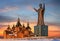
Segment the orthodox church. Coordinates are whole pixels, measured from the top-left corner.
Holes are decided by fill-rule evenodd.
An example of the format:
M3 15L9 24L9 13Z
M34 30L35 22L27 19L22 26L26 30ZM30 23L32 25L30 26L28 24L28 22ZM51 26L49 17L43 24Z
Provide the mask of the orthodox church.
M23 25L21 25L20 21L19 17L18 20L15 26L14 24L12 28L10 28L9 24L6 30L4 31L3 36L4 34L4 39L17 38L21 38L30 37L34 36L33 31L32 33L31 29L29 25L29 21L27 24L27 27L25 27L23 23Z

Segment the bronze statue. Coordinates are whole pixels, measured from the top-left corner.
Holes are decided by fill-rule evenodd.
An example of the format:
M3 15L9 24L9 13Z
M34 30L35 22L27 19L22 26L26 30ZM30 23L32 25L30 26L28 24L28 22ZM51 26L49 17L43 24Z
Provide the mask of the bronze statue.
M39 6L39 9L38 10L34 8L35 11L38 12L38 21L37 25L44 25L44 14L45 8L45 4L42 5L41 3Z

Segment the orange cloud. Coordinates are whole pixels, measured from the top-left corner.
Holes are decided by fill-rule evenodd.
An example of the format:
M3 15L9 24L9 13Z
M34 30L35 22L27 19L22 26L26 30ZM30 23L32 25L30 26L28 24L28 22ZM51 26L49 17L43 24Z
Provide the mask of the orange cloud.
M48 35L50 36L48 37L60 37L60 31L49 31Z
M60 37L59 33L60 35L60 27L59 29L60 26L53 25L49 25L48 30L48 36L51 37Z
M60 26L53 25L49 25L49 31L60 31Z

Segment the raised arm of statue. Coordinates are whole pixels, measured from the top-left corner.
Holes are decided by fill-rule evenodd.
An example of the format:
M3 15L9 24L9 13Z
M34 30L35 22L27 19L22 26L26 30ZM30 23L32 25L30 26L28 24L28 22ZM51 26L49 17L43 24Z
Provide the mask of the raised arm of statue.
M45 4L43 4L43 8L45 11Z
M35 11L38 12L38 10L34 8Z

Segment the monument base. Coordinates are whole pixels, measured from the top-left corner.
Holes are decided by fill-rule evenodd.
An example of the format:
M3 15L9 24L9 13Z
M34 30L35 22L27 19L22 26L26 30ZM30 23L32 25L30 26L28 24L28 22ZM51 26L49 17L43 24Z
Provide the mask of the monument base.
M34 32L35 36L48 36L48 26L46 25L40 25L38 26L34 26Z

